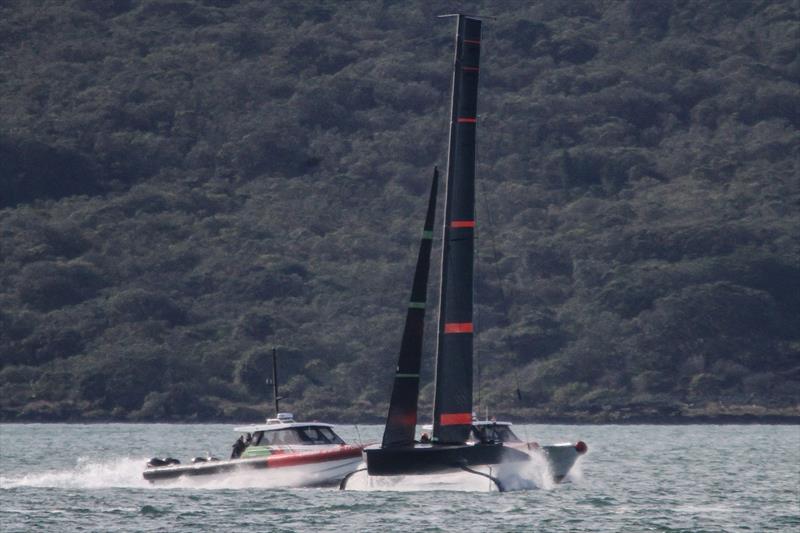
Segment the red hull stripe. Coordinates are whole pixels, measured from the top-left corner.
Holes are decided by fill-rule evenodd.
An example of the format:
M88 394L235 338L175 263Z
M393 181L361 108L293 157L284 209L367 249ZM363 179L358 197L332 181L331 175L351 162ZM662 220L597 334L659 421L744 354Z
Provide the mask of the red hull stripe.
M458 123L476 123L477 119L476 118L464 117L459 117L457 120Z
M337 449L323 451L319 452L299 453L289 453L273 455L267 457L266 461L269 468L285 467L303 465L329 461L339 460L353 457L357 457L361 455L361 447L349 445L345 445Z
M473 323L446 323L444 327L444 333L473 333Z
M451 222L451 228L475 228L475 220L455 220Z
M444 426L457 425L468 425L472 423L472 417L471 413L450 413L446 414L440 414L440 425Z
M480 44L480 40L470 40L464 39L464 41L462 42L469 44Z
M462 67L462 70L465 71L471 72L475 72L479 71L479 67Z

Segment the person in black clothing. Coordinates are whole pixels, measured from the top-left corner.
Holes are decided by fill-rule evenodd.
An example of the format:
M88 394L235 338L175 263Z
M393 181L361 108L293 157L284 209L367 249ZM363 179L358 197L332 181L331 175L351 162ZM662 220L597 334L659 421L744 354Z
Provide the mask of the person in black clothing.
M231 459L235 459L240 457L242 453L245 449L247 447L244 441L244 437L240 435L236 442L233 444L232 448Z

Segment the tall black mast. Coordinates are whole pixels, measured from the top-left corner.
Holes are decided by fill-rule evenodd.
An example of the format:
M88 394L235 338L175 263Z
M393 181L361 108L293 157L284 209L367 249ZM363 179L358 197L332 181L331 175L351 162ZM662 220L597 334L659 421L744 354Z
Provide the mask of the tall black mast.
M477 117L477 100L481 31L481 21L458 13L455 49L445 211L443 234L442 262L436 367L436 385L434 402L433 441L441 443L464 443L467 439L472 421L473 347L473 270L475 215L475 148Z

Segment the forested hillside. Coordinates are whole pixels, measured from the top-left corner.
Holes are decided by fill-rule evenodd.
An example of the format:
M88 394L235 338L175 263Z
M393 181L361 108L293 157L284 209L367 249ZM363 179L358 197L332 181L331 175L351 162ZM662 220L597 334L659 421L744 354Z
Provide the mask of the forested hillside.
M477 394L492 413L527 420L666 420L743 415L798 418L800 411L800 10L797 0L555 0L524 2L374 2L213 0L6 0L0 11L0 420L257 420L268 412L271 346L278 346L286 408L305 418L377 422L385 415L432 169L446 164L453 22L435 17L458 9L496 17L484 21L478 139ZM423 388L423 408L431 406L431 385ZM429 382L433 366L429 356L422 380Z

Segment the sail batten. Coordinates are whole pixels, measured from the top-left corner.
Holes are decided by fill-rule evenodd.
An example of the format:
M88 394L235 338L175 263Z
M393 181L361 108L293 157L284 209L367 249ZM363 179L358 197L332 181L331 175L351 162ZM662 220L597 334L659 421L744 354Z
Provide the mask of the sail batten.
M398 362L395 376L387 421L382 441L382 447L391 447L413 444L417 420L419 384L427 291L438 185L438 169L435 168L432 181L427 211L419 251Z
M477 121L477 104L481 27L481 20L459 15L457 25L452 91L450 132L447 173L438 330L433 427L433 441L441 443L462 443L467 440L471 423L472 401L473 303L473 281L475 210L475 140Z

